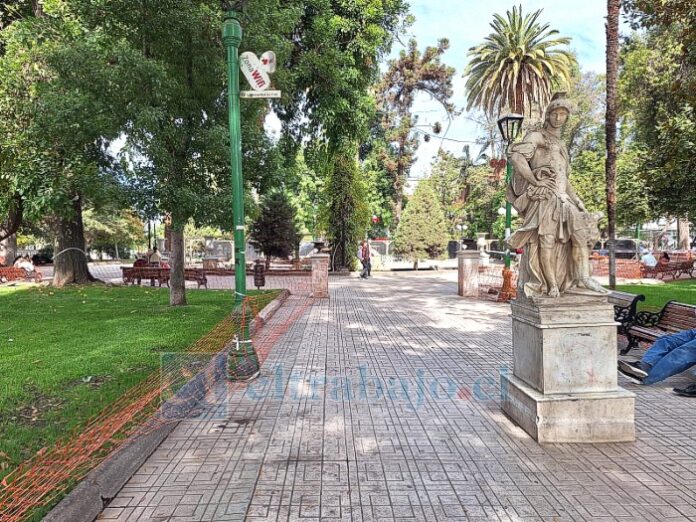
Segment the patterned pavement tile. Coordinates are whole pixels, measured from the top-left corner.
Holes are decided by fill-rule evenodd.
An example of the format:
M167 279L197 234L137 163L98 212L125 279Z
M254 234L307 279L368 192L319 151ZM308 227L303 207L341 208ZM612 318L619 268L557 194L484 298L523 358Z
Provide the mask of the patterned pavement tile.
M501 413L499 402L499 375L511 369L511 350L509 306L457 298L454 274L379 275L366 282L350 278L331 278L331 298L310 302L301 292L293 295L260 333L285 323L286 331L275 343L258 379L242 390L221 386L198 417L184 420L101 513L101 520L312 521L407 521L460 520L503 521L696 520L696 403L670 394L671 387L690 381L686 373L658 386L639 387L622 380L621 385L637 393L636 412L637 442L626 444L584 445L538 445Z

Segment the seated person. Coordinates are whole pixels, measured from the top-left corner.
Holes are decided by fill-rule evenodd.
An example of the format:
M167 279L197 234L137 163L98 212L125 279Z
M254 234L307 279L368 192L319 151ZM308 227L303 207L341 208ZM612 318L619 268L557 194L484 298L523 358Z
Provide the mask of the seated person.
M20 257L15 261L14 266L22 269L26 272L28 277L34 278L38 283L42 278L42 274L36 270L35 266L28 255Z
M147 261L144 257L139 257L134 261L133 266L134 267L143 267L147 266L148 262Z
M651 251L647 251L641 258L641 263L643 263L646 267L653 268L658 264L657 260L654 255Z
M161 256L156 246L153 248L148 260L151 266L159 266L161 261Z
M655 342L645 353L640 361L635 362L619 361L619 371L635 383L647 385L661 381L688 369L696 364L696 329L690 329L658 338ZM696 383L682 388L673 388L676 394L688 397L696 397Z

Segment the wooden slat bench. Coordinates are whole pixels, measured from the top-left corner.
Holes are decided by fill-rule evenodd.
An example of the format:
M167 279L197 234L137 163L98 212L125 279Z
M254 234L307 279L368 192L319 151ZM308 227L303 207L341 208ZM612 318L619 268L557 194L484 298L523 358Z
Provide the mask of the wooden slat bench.
M660 262L654 267L647 267L641 263L641 277L648 278L656 278L659 276L662 280L667 275L671 275L672 279L676 279L686 274L693 278L694 268L694 259L684 254L673 254L672 259L668 262Z
M629 327L626 333L629 341L627 348L623 350L622 354L626 353L643 342L652 344L658 337L696 328L696 305L685 304L674 301L669 301L660 312L641 311L636 314L633 325Z
M627 335L628 329L633 325L637 311L638 302L645 301L645 296L641 294L634 294L616 291L612 291L608 297L608 302L614 306L614 320L619 323L617 329L619 334L623 335Z
M202 285L207 289L207 279L205 271L203 269L193 268L185 268L185 280L190 281L195 281L199 289Z
M157 281L160 287L168 282L168 269L153 267L121 267L122 275L124 284L141 284L142 279L150 279L152 282Z
M21 281L28 281L32 280L37 283L41 282L43 277L41 273L37 269L32 273L28 273L24 268L14 267L0 267L0 282Z
M125 284L141 284L142 279L149 279L152 281L157 281L160 287L163 285L169 285L170 273L170 268L144 267L121 267L123 280ZM185 280L197 282L198 288L202 286L207 287L207 278L204 270L195 268L184 268Z

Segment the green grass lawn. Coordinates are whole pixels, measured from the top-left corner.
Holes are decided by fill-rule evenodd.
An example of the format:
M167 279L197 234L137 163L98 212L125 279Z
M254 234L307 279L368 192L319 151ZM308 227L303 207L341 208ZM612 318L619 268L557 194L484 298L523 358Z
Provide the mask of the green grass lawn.
M673 300L688 304L696 304L696 280L688 279L690 280L679 280L662 284L626 285L617 285L617 290L638 294L642 294L646 296L646 301L639 304L639 309L661 309L668 301Z
M168 289L94 286L62 289L43 287L0 287L0 478L41 448L50 445L95 414L158 368L161 352L176 352L184 350L205 334L231 312L234 294L230 291L187 291L188 307L168 307ZM276 296L277 292L262 292L259 309Z

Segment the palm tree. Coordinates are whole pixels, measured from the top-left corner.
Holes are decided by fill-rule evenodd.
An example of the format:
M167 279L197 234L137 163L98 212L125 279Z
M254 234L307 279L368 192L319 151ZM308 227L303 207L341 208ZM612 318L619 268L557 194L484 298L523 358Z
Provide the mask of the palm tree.
M620 0L607 0L607 13L606 36L607 40L606 57L606 68L607 72L606 85L606 147L607 151L606 166L606 191L609 245L609 284L611 288L615 289L616 281L615 238L616 230L616 164L617 148L616 141L617 119L617 84L619 53L619 32Z
M566 37L555 37L559 32L549 28L549 24L541 25L538 21L542 8L529 15L523 15L521 5L506 12L507 19L496 13L491 24L493 32L487 36L482 44L470 49L468 55L471 60L465 71L467 95L467 110L475 107L483 110L489 117L496 118L505 109L521 114L530 115L546 106L556 88L568 85L575 59L569 51L555 48L561 45L567 45L571 39Z

